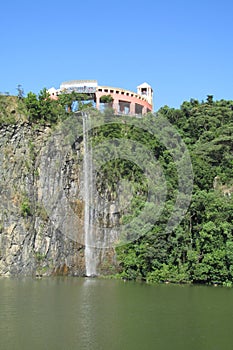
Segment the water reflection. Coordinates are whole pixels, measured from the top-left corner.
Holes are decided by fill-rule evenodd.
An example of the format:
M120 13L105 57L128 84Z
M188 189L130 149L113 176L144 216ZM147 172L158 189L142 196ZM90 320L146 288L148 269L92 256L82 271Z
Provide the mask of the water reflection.
M92 349L95 342L96 335L95 334L96 324L95 326L96 318L96 305L91 301L95 300L95 294L93 300L93 289L95 285L95 281L92 279L85 279L83 284L80 290L80 305L79 317L78 317L80 325L79 325L81 332L81 343L80 345L82 349Z

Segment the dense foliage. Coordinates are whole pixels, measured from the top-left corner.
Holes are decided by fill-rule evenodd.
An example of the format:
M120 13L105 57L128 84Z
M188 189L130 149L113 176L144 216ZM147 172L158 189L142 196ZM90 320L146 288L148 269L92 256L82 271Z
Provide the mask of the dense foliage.
M233 284L233 185L232 179L233 159L233 101L220 101L214 102L212 96L208 96L207 101L200 103L196 100L191 100L183 103L180 109L173 109L166 106L160 109L159 113L166 117L176 127L189 149L192 161L194 176L194 186L192 199L189 209L180 225L171 233L164 233L164 222L170 214L169 209L172 204L172 199L176 185L172 159L169 160L169 154L154 142L154 151L165 171L167 183L170 189L164 210L156 224L150 232L131 243L117 248L118 258L120 262L122 277L128 279L141 279L153 282L207 283L224 284L229 285ZM152 145L153 140L149 140Z

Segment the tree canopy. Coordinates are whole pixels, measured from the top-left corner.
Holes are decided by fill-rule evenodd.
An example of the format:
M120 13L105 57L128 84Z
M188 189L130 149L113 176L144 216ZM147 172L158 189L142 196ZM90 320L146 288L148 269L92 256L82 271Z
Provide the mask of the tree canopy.
M165 282L221 284L231 285L233 281L233 181L232 177L233 169L233 101L214 101L212 96L208 96L206 102L202 102L192 99L183 103L179 109L170 108L166 106L157 111L168 119L177 129L188 147L191 156L194 175L194 188L190 206L183 220L177 228L171 233L165 233L163 222L169 215L169 205L172 205L172 196L167 198L165 207L157 222L148 234L124 246L118 246L117 251L121 269L121 277L128 279L141 279L150 282ZM167 152L154 142L154 149L157 154L160 147L159 159L167 175L167 185L171 190L175 189L174 173L172 169L172 160L167 159ZM217 187L212 184L217 175L220 183Z

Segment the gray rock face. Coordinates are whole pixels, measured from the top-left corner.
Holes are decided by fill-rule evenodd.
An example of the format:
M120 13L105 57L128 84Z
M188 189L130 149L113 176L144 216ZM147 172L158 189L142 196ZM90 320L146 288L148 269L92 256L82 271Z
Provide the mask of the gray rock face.
M79 149L75 150L75 161L73 154L69 154L64 147L64 140L57 135L54 137L50 127L33 127L25 122L17 125L2 125L0 129L0 199L0 275L47 275L56 274L81 276L85 274L85 266L83 236L83 202L80 188L81 184L81 172L78 162L82 155ZM76 148L81 148L78 143Z

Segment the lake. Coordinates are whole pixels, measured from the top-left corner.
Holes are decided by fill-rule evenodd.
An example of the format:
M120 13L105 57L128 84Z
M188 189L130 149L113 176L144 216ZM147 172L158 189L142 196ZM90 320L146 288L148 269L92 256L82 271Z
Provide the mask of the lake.
M233 350L233 289L218 287L175 285L148 285L140 283L88 278L44 278L40 280L32 279L14 279L0 278L0 350L76 350L145 350L149 349L164 350Z

